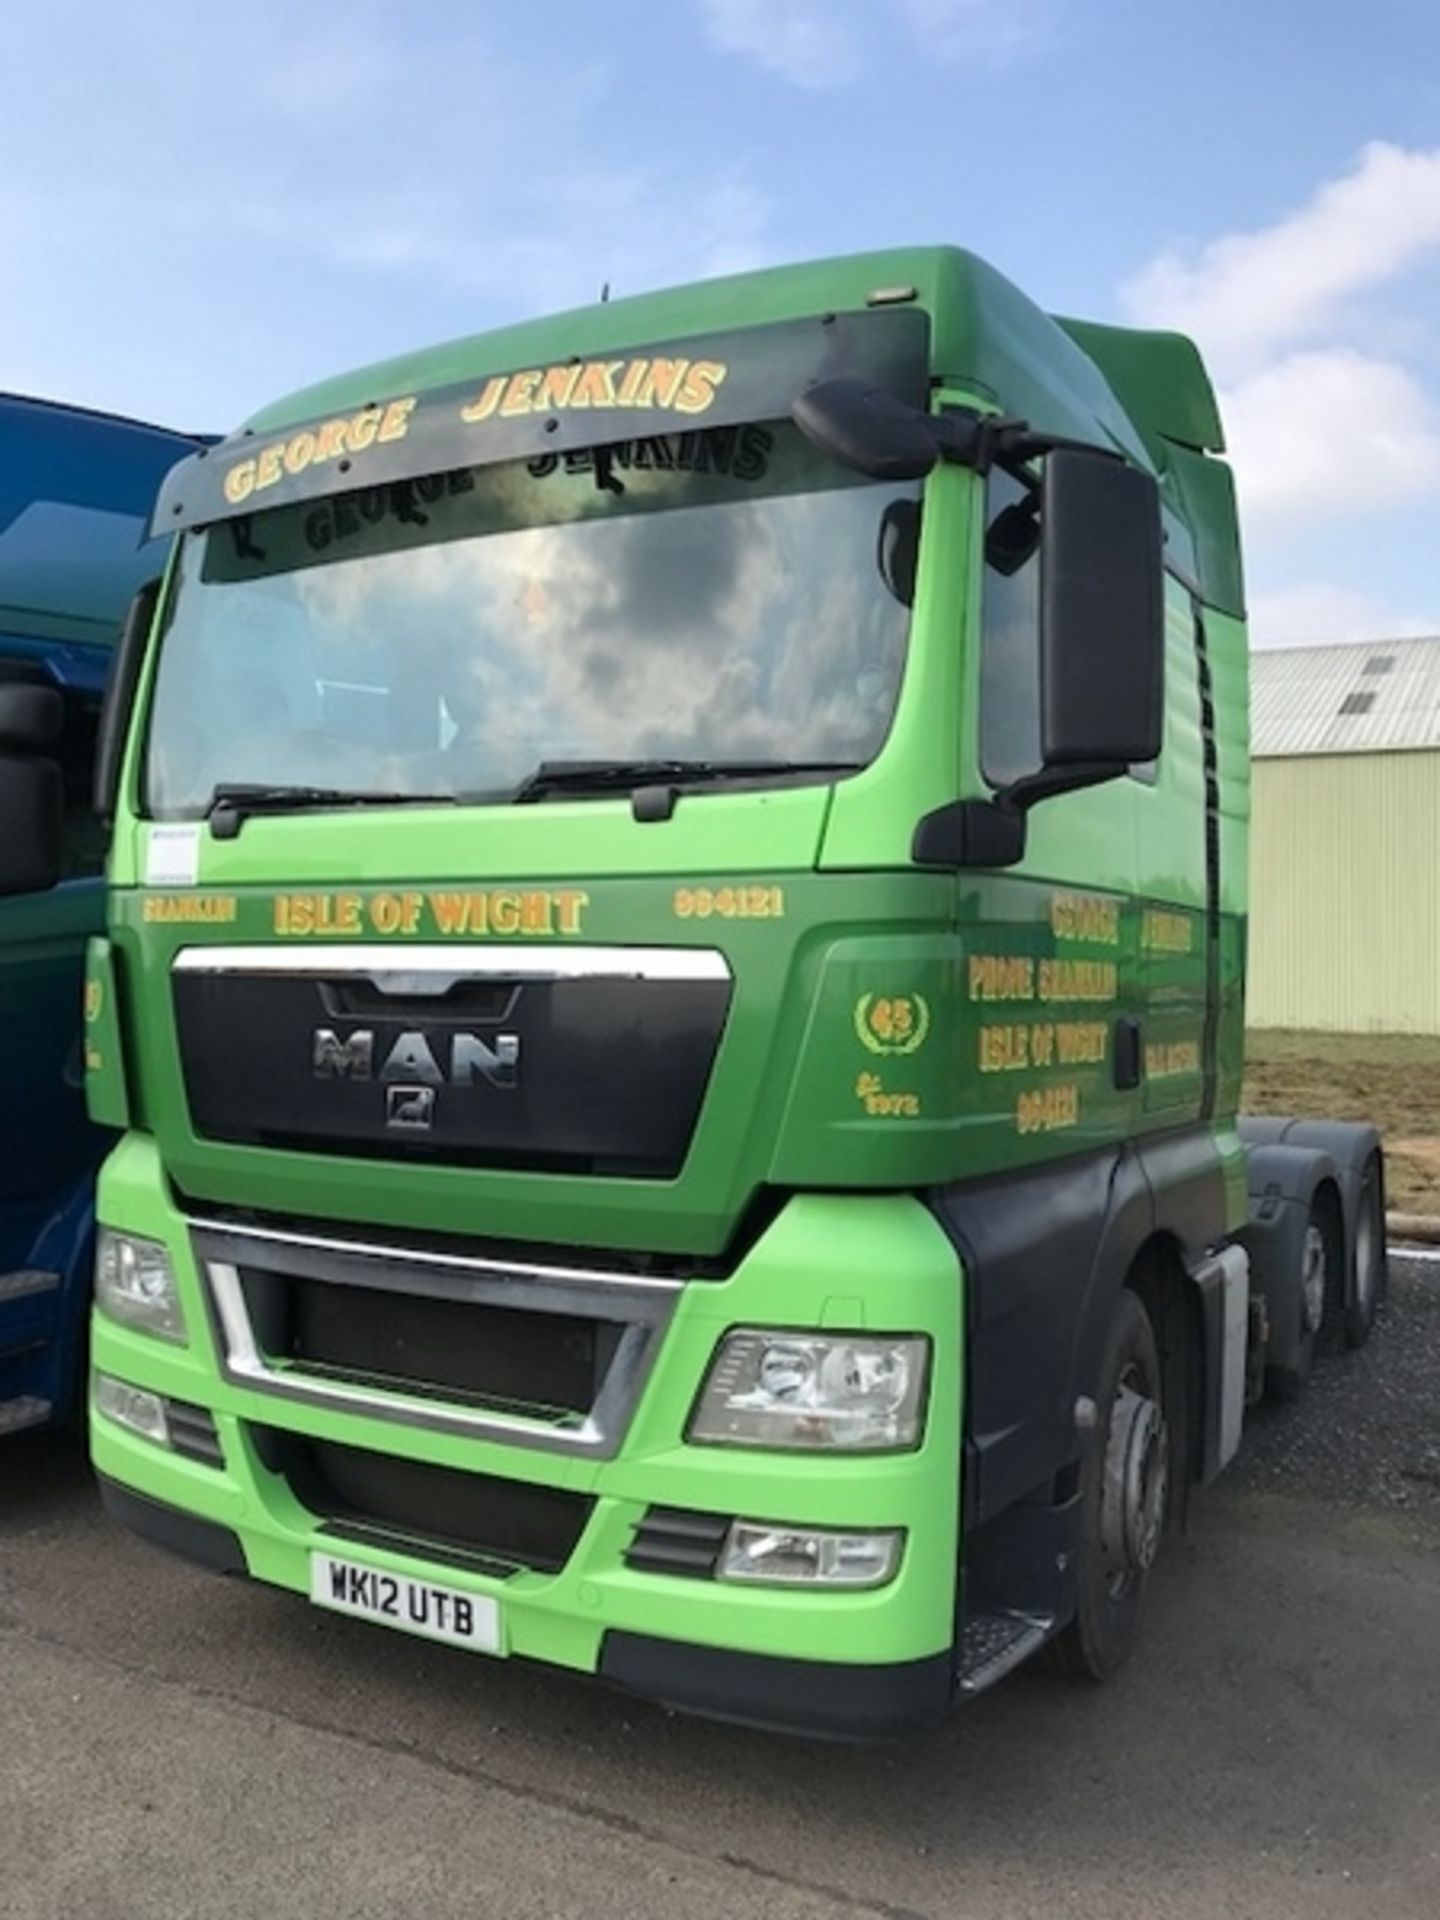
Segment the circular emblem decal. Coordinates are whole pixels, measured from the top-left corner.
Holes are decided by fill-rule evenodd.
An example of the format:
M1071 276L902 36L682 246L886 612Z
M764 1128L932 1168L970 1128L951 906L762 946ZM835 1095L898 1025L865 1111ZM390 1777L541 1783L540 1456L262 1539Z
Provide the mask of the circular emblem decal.
M928 1002L918 993L882 997L868 992L857 1001L854 1012L856 1035L866 1050L877 1055L909 1055L922 1047L929 1031L931 1018Z

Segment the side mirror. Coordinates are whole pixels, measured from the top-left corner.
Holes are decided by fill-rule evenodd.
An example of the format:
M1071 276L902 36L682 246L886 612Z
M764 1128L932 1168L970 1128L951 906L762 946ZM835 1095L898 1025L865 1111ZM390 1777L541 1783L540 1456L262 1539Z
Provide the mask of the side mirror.
M21 682L0 684L0 865L0 896L46 891L56 884L61 876L64 812L63 783L59 763L48 753L59 741L65 711L60 694L50 687Z
M942 453L929 417L882 390L850 377L838 377L813 384L796 397L791 410L796 426L820 452L839 463L877 480L896 481L922 478L934 468Z
M114 820L125 742L146 646L163 583L158 576L140 586L123 622L103 702L97 736L93 789L93 812L107 828Z
M1163 727L1164 617L1162 532L1158 488L1152 477L1104 454L1061 448L1048 455L1044 474L1040 665L1042 759L1046 770L1122 768L1152 760L1160 751Z
M63 725L64 710L62 697L54 687L28 681L0 682L0 753L9 756L35 756L47 754L58 745Z

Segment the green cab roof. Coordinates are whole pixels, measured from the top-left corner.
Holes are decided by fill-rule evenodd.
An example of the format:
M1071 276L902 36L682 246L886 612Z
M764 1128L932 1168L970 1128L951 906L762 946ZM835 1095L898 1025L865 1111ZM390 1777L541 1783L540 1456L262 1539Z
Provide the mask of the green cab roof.
M256 435L383 402L395 395L453 386L503 371L835 312L858 311L914 289L914 303L930 318L930 373L937 384L982 396L1040 430L1110 446L1157 475L1172 524L1171 558L1196 577L1207 601L1237 615L1244 606L1229 468L1214 458L1225 446L1214 392L1196 347L1181 335L1124 329L1049 315L999 272L963 248L930 247L887 250L762 270L604 302L526 321L378 362L299 391L257 413L246 425Z

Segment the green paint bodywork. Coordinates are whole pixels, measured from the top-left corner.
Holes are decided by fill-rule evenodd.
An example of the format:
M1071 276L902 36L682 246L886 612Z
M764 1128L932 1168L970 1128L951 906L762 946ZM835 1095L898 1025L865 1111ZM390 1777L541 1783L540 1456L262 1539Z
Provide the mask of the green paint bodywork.
M95 1367L216 1412L226 1469L190 1464L94 1418L96 1466L128 1487L236 1530L255 1575L304 1591L315 1523L256 1455L247 1420L598 1495L590 1527L563 1575L445 1573L451 1584L501 1594L509 1649L590 1670L606 1627L752 1651L867 1663L917 1659L950 1644L956 1601L966 1275L919 1192L1152 1133L1207 1132L1225 1179L1216 1239L1244 1218L1244 1162L1233 1124L1241 1061L1248 764L1245 645L1233 500L1210 383L1188 342L1053 320L972 255L931 249L882 253L712 282L549 318L375 366L290 397L249 423L258 432L523 365L862 306L873 288L910 286L930 319L935 403L998 407L1048 430L1119 449L1160 478L1169 535L1165 745L1155 769L1037 806L1023 864L1007 872L923 873L910 860L915 822L958 797L984 796L976 724L982 483L953 466L930 476L907 670L889 740L870 767L833 785L684 794L668 822L637 823L626 799L254 818L230 841L202 832L194 919L156 919L178 896L143 887L149 826L135 808L154 647L143 678L112 845L110 938L91 954L105 1012L90 1078L94 1112L131 1128L101 1178L100 1219L165 1242L180 1275L191 1345L175 1349L96 1317ZM373 939L377 896L416 894L415 938L437 939L432 895L472 887L583 891L583 942L719 948L735 976L731 1010L690 1154L674 1181L586 1178L265 1150L201 1140L189 1122L170 1001L169 964L182 946L273 942L282 896L355 894L358 938ZM787 1197L727 1280L689 1283L620 1457L597 1465L286 1405L221 1381L179 1199L298 1218L680 1256L722 1254L765 1191ZM738 1323L926 1332L935 1355L924 1446L908 1456L830 1460L686 1447L682 1431L719 1333ZM850 1596L734 1588L626 1571L621 1559L632 1525L649 1502L783 1521L904 1527L904 1566L891 1586ZM1209 1113L1198 1055L1206 1013L1205 779L1195 619L1203 620L1214 697L1221 806L1216 1088ZM1149 1070L1134 1091L1113 1086L1114 1021L1143 1018ZM728 889L779 889L784 913L750 920L714 909ZM373 1563L435 1578L434 1563L374 1552ZM708 915L676 911L699 888L712 898Z

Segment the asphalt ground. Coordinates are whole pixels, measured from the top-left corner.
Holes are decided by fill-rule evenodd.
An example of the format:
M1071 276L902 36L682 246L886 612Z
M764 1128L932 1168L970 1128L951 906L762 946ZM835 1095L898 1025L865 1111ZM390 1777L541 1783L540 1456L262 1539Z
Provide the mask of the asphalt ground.
M593 1685L396 1636L263 1587L198 1574L118 1532L100 1511L75 1442L23 1437L0 1449L0 1917L11 1920L350 1920L413 1915L428 1920L613 1920L691 1914L795 1920L835 1916L1051 1916L1432 1919L1440 1912L1440 1265L1397 1261L1391 1300L1366 1352L1322 1364L1299 1407L1260 1415L1225 1480L1194 1500L1188 1534L1170 1541L1154 1580L1145 1644L1119 1681L1091 1690L1027 1669L911 1746L867 1750L809 1746L673 1717Z

